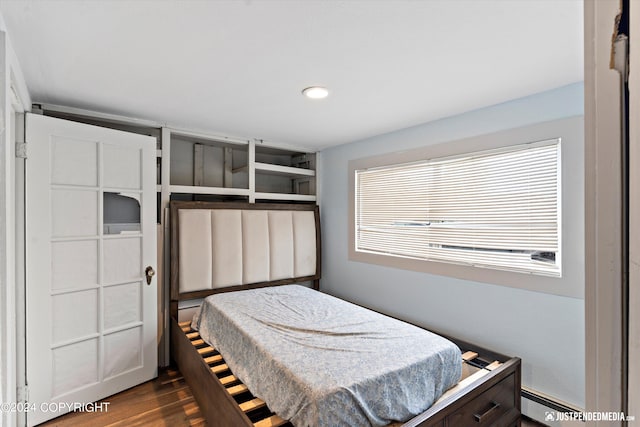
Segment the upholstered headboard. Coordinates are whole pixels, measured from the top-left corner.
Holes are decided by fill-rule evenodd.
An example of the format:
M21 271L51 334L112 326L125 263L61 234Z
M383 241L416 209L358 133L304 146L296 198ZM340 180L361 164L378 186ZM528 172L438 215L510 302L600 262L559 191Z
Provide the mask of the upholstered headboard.
M215 293L249 288L307 281L313 281L316 288L320 274L320 234L318 208L312 205L229 203L213 202L175 202L171 203L171 293L172 313L177 312L177 301L198 298Z

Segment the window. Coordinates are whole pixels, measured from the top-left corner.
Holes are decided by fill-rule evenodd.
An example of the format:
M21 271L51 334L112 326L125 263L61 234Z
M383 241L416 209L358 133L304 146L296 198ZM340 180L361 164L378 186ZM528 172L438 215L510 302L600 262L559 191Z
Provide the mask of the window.
M444 156L407 163L355 169L355 252L449 263L557 277L561 277L560 200L560 138L544 141L450 156Z

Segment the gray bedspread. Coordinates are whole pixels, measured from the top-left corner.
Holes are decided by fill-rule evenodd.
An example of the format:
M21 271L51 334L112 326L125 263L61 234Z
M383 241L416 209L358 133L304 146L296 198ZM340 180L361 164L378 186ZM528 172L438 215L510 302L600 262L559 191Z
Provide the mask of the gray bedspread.
M382 426L394 421L405 421L429 408L440 395L459 380L461 373L461 354L457 346L444 338L414 326L299 285L288 285L212 295L207 298L194 318L193 327L199 330L201 337L220 352L235 375L258 397L264 400L270 409L297 426Z

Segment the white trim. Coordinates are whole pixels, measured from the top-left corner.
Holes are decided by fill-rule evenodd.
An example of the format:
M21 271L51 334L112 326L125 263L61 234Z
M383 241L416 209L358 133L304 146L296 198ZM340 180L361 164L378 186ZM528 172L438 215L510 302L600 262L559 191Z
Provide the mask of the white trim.
M24 401L28 400L24 394L26 390L26 310L25 302L26 300L26 273L25 269L26 261L25 234L26 230L25 213L25 158L16 158L16 173L16 247L15 247L16 259L16 337L20 337L16 344L17 350L17 363L16 370L18 393L18 401ZM17 141L24 142L25 138L25 113L18 113L16 119L16 135ZM26 414L19 414L18 425L26 425Z
M621 391L622 369L622 320L621 211L621 122L620 73L610 68L612 45L612 34L615 30L615 21L622 2L589 0L584 3L585 55L585 262L586 405L586 411L618 412L623 408ZM605 422L591 421L586 426L621 426L620 422Z
M280 200L303 201L316 201L316 196L312 195L289 194L277 193L271 193L259 192L261 193L255 192L255 199L270 200Z
M22 113L31 109L31 98L16 54L10 42L10 36L7 44L9 59L11 81L10 82L12 91L16 98L17 104L13 103L16 107L16 112Z
M104 113L96 111L47 103L35 102L36 105L40 105L42 109L65 114L69 114L88 117L114 123L122 124L145 127L159 128L163 126L163 124L155 121L128 117L114 114Z
M277 142L271 141L267 141L259 139L256 139L256 148L261 147L269 148L273 148L281 150L287 150L297 152L301 152L305 153L316 152L318 149L310 149L310 148L294 144Z
M16 230L16 226L22 226L23 222L19 219L23 212L22 207L16 204L16 200L21 200L21 194L16 193L16 189L22 188L21 179L15 177L22 171L23 160L15 160L15 135L19 130L19 125L16 121L15 113L23 112L30 107L30 98L21 69L0 14L0 69L2 69L0 84L0 110L3 114L0 118L0 181L3 185L0 189L0 263L0 402L18 402L17 388L23 386L24 363L20 359L25 347L19 337L24 337L23 312L20 299L23 294L18 287L23 276L20 272L20 266L24 259L17 251L21 249L18 240L22 231ZM11 426L24 422L24 416L5 411L0 411L0 426Z
M250 192L249 189L234 188L216 187L195 186L177 185L171 185L169 186L171 193L197 194L220 195L226 195L249 196Z
M636 2L629 2L630 30L629 37L633 37L634 43L630 43L630 50L629 103L630 107L629 118L630 164L629 189L630 195L629 216L630 220L629 239L630 248L629 258L630 262L629 281L629 367L628 376L629 380L628 413L636 416L636 420L640 419L640 380L640 367L637 362L640 358L640 224L637 220L640 216L640 31L636 34L636 30L640 30L640 3Z
M17 364L15 306L15 234L14 184L15 146L11 129L11 116L13 112L9 96L10 84L8 80L7 40L5 33L0 33L1 53L0 61L3 69L0 92L3 114L1 119L2 129L0 145L0 208L0 303L2 316L0 330L0 402L17 402L16 390L17 380L15 373ZM16 420L16 415L1 411L0 416L0 425L12 425Z
M244 139L239 137L227 136L213 134L206 132L197 131L193 131L181 128L172 128L167 128L170 132L171 136L181 137L194 138L205 140L213 142L222 142L230 144L247 145L250 139Z
M16 227L22 227L23 223L20 219L23 212L22 206L16 205L16 200L21 200L21 195L15 192L23 186L19 175L22 171L23 159L17 160L15 156L15 135L20 131L15 114L28 110L31 100L17 58L14 52L0 15L0 25L3 29L0 33L0 64L2 79L0 83L0 109L3 113L0 119L0 181L2 185L0 191L0 267L0 401L5 403L18 402L17 388L24 386L24 361L20 359L24 351L24 344L20 339L24 334L23 310L21 309L23 292L19 288L22 279L21 266L25 259L17 252L23 248L18 240L22 234ZM1 410L0 415L0 426L13 426L24 421L25 416Z
M256 187L255 174L255 153L256 141L252 139L249 143L248 152L248 157L247 164L248 170L248 174L249 198L249 203L255 203L255 191Z
M169 325L169 294L170 284L169 280L170 274L170 254L168 248L170 248L169 216L170 188L171 134L170 129L163 127L161 130L161 149L162 153L161 160L160 193L160 221L162 225L163 251L163 256L161 280L157 281L162 300L158 310L162 318L163 323L162 327L163 331L159 344L159 362L160 366L168 366L170 362L170 343L168 338L170 334Z
M316 173L315 186L316 201L316 205L320 206L320 203L322 191L322 181L320 178L322 163L323 156L321 151L317 151L315 159L315 169Z

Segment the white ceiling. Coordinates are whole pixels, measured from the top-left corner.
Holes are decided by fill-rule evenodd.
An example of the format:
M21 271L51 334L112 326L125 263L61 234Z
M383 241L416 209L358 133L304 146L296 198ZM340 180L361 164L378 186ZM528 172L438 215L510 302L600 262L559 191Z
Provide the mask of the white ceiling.
M178 127L227 135L262 139L316 149L362 139L583 80L583 29L582 0L309 0L181 1L177 0L91 1L1 0L0 8L33 100L157 121ZM302 88L318 84L328 87L331 95L323 101L305 99L301 94Z

